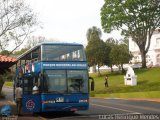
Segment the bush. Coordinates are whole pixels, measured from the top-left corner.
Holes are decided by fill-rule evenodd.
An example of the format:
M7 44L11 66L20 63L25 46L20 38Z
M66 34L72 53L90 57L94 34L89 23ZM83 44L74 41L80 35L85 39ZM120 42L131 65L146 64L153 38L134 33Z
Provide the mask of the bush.
M5 81L12 81L13 79L14 74L13 76L14 73L8 72L6 72L3 77Z

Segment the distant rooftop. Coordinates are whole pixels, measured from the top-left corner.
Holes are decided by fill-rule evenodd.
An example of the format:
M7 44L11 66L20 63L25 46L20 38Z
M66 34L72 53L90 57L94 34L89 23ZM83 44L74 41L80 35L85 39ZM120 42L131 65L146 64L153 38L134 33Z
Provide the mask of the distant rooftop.
M15 64L17 60L17 59L7 56L0 55L0 75L3 74L7 71L9 71L9 68Z

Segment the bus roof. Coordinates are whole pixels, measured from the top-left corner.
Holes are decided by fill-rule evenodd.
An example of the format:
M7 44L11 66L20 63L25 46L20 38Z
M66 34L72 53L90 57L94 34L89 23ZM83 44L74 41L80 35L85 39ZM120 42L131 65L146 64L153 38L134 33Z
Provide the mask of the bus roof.
M21 59L22 58L28 53L42 45L70 45L83 46L82 44L77 43L73 43L59 42L44 42L40 43L33 47L28 50L17 58L17 60Z
M45 44L51 44L58 45L56 44L63 45L83 45L78 43L73 43L61 42L43 42L41 43L40 44L40 45Z

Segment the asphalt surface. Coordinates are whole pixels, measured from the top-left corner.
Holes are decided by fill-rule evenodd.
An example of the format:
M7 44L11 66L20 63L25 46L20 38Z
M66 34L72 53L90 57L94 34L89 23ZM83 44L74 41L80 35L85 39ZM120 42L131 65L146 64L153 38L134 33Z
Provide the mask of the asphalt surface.
M46 120L50 119L51 120L74 120L99 120L105 119L108 120L160 120L160 102L153 102L142 100L132 100L114 99L108 99L102 98L104 99L96 98L90 98L90 107L88 111L78 111L74 113L68 113L62 112L54 113L56 112L39 114L37 116L38 119ZM7 99L12 101L12 89L4 88L3 90L6 94L7 95Z
M4 87L3 86L2 90L5 94L6 95L6 99L9 100L13 100L13 89L12 88Z

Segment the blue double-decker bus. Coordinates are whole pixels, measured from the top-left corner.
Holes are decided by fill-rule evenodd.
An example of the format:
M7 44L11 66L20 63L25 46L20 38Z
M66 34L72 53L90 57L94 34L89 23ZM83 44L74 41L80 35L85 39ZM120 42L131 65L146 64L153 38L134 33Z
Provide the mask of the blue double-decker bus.
M89 90L88 71L88 67L84 50L83 45L75 43L42 43L32 48L23 54L19 57L16 66L16 75L14 81L14 98L15 96L15 89L16 83L20 83L23 90L22 102L23 108L23 112L38 112L61 111L69 111L74 112L80 110L87 110L89 107ZM37 89L34 89L36 85Z

